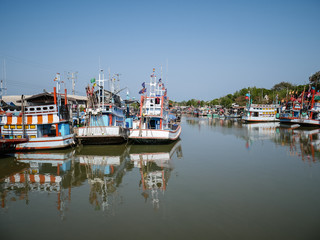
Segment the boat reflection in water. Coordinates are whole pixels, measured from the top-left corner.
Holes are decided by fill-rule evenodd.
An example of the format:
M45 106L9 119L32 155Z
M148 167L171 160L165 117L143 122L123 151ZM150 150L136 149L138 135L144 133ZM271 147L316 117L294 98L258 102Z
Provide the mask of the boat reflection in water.
M146 146L138 145L132 145L130 148L130 160L134 163L134 167L139 168L141 176L141 180L139 184L143 191L141 195L143 196L146 203L150 197L154 209L158 209L160 205L160 199L159 192L163 193L166 189L171 172L173 169L172 161L171 161L175 154L178 158L182 158L182 154L181 141L177 141L167 145L156 145L158 146L150 145Z
M2 208L8 207L7 205L8 201L13 202L17 201L17 199L24 200L28 204L30 203L30 199L29 195L33 193L45 192L49 194L56 193L57 195L57 208L63 219L66 200L71 201L71 180L70 182L71 171L70 173L74 152L72 151L58 151L53 152L15 153L13 162L17 162L26 166L23 170L16 172L11 172L11 174L0 181L1 186L0 189L2 197Z
M126 145L109 145L105 146L84 146L77 152L77 161L79 161L81 168L85 168L86 177L90 186L89 202L93 205L95 210L110 211L114 214L115 207L121 203L121 198L117 190L117 189L121 183L126 171L126 167L130 162L128 159L128 154Z
M278 130L279 134L279 138L275 139L277 143L288 147L288 151L291 156L297 156L301 157L302 161L312 163L320 162L320 129L291 129L279 128Z
M291 157L296 156L301 157L302 161L306 161L315 163L320 161L320 129L296 128L281 127L278 123L257 123L259 124L254 124L242 125L247 127L246 146L248 149L254 141L263 140L270 140L276 143L277 145L286 146L288 147L288 152Z
M227 120L204 118L200 119L196 118L187 118L186 121L187 125L195 126L199 128L215 128L215 131L219 131L225 134L229 134L236 135L237 137L245 140L245 146L249 151L253 145L253 144L265 141L270 141L276 144L284 147L288 147L288 152L289 156L300 157L305 162L313 163L320 162L320 129L310 128L295 128L295 126L287 127L289 126L283 126L278 122L252 123L245 124L235 120Z

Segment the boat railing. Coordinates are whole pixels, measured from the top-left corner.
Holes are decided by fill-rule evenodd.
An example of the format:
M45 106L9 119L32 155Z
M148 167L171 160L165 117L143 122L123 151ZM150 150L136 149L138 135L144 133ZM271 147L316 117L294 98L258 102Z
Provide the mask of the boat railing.
M31 106L25 107L25 114L34 114L51 113L57 113L57 106L55 105L44 105L42 106Z

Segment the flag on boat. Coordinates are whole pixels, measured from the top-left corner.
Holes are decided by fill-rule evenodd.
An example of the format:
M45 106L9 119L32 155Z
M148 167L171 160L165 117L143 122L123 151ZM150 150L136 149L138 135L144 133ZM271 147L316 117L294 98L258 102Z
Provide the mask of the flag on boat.
M139 92L139 94L142 94L146 92L145 82L142 83L142 88Z
M92 82L90 83L95 83L96 79L94 78L93 77L90 81Z
M160 78L158 81L159 88L160 87L164 87L164 83L162 83L162 79Z
M146 92L146 88L144 88L140 90L139 93L140 94L144 94Z

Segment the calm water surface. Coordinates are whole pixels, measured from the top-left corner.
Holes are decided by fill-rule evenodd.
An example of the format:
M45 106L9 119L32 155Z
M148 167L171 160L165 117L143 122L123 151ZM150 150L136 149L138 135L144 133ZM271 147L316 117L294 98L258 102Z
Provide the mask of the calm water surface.
M61 151L17 153L0 159L0 190L1 198L0 221L0 239L178 239L320 239L320 153L320 131L315 129L303 129L293 130L282 128L275 124L242 124L236 121L201 118L190 118L184 117L182 123L183 130L181 140L169 145L153 146L124 145L116 146L87 146Z

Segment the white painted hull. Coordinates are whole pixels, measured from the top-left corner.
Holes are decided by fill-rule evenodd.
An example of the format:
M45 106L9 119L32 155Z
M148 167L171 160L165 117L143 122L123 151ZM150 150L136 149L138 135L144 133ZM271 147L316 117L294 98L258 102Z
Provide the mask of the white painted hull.
M157 143L174 141L178 139L181 133L181 126L177 126L179 127L175 130L167 130L147 129L134 129L130 130L129 140L130 139L140 143Z
M117 126L94 126L92 127L82 127L75 130L76 134L76 138L83 144L93 145L100 144L116 144L121 143L125 141L127 137L127 131L123 127Z
M320 126L320 120L308 119L300 119L298 123L302 125L310 125L308 126L312 125L316 126Z
M48 149L56 149L68 147L74 144L74 134L64 136L48 137L35 138L29 139L29 141L25 143L17 144L16 149L17 150L29 150Z
M242 119L243 120L246 122L277 122L280 120L275 117L259 117L247 116L243 116Z

